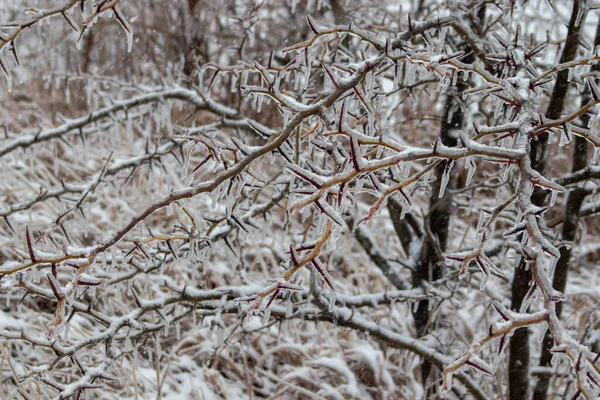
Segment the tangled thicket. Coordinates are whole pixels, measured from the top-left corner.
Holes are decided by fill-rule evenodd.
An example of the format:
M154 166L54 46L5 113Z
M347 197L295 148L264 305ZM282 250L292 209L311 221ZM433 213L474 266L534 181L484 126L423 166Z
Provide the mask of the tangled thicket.
M221 398L392 399L441 398L509 399L596 398L600 392L599 177L600 138L597 134L600 22L595 1L425 0L339 0L283 1L21 0L0 6L0 69L7 82L1 87L0 188L0 337L0 398Z

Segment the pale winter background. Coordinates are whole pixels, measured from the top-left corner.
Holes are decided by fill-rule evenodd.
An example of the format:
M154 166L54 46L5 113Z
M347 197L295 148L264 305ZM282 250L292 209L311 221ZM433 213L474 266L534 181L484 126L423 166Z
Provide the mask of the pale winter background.
M600 100L599 1L559 0L261 0L0 0L0 399L576 399L595 399L600 391L600 225L598 104Z

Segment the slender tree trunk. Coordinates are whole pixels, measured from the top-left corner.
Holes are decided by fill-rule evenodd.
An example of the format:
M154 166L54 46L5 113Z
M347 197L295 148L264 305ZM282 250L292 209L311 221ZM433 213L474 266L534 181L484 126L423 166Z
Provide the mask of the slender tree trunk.
M530 359L529 338L529 328L521 328L516 330L510 342L508 371L509 379L509 400L524 400L528 398L529 390L529 363ZM567 38L561 56L560 62L564 63L574 59L578 47L580 31L586 16L580 14L585 6L585 0L574 0L569 24ZM521 260L515 270L512 286L511 308L518 311L521 307L524 298L528 291L531 280L531 274L525 262ZM568 71L564 70L557 73L556 81L546 115L547 119L558 119L562 113L568 89ZM546 132L539 135L531 144L530 156L532 161L532 168L545 175L547 167L548 157L547 153L548 147L549 134ZM547 196L547 191L536 188L532 196L532 203L538 206L543 206Z
M432 186L429 212L426 216L424 238L420 255L418 262L413 271L412 278L412 287L421 287L424 281L431 282L442 278L443 255L439 253L446 248L448 236L450 218L453 212L452 197L451 191L456 187L456 174L450 174L450 178L443 196L439 197L441 186L442 177L448 165L448 160L439 164L435 170L436 179ZM456 136L453 131L463 128L464 116L462 110L459 106L461 93L466 89L466 85L460 84L451 89L445 101L440 133L440 139L445 146L457 146ZM413 316L418 338L426 335L430 327L430 300L421 300L413 312ZM421 366L422 381L425 386L432 371L432 366L430 362L424 360Z
M432 185L430 197L429 211L426 217L422 234L422 247L416 265L412 272L412 287L421 287L424 282L432 282L442 278L443 272L444 260L442 252L447 248L450 220L454 210L452 192L457 186L457 176L451 172L443 196L440 197L442 178L450 166L448 160L437 165L434 171L436 178ZM456 131L462 128L464 124L464 118L462 93L469 88L464 82L460 82L455 86L450 88L445 101L442 115L439 139L446 146L453 147L457 145L457 138ZM427 334L430 329L431 319L430 300L421 300L413 312L417 337L421 337ZM426 388L425 398L428 398L434 394L432 388L427 388L428 382L432 380L433 367L431 363L425 360L421 363L421 376L423 384ZM485 6L481 6L473 16L472 25L478 25L483 23L485 16ZM467 46L465 53L467 54L462 61L466 63L471 63L475 61L474 55ZM395 214L393 207L389 207L393 221ZM401 231L395 224L397 234Z
M576 240L577 226L581 207L586 195L586 191L578 187L569 190L566 204L565 215L561 236L563 242L569 243ZM568 267L571 259L572 251L570 245L564 245L559 248L560 252L560 257L556 265L553 278L553 287L558 291L565 292L568 274ZM575 172L586 168L589 144L586 140L576 135L573 153L573 162L571 171ZM542 345L540 362L540 366L544 367L550 365L552 357L550 350L553 346L553 339L550 332L546 332ZM541 400L546 399L550 376L541 376L537 382L534 391L533 400ZM586 90L581 99L581 105L587 104L592 99L590 91ZM590 119L588 114L584 114L581 118L581 126L587 128ZM596 32L595 43L595 47L600 45L600 20ZM557 316L560 318L562 310L562 303L557 303L556 308ZM592 68L593 71L600 72L600 66L596 63Z

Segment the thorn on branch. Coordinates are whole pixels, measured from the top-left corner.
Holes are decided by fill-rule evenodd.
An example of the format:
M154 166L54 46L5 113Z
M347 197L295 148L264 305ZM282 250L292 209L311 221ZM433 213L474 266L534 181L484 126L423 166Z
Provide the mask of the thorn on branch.
M510 319L506 312L506 311L502 305L496 302L492 302L492 305L496 311L501 317L504 321L509 321Z
M48 273L47 276L50 286L54 295L58 301L59 301L63 300L64 296L65 295L61 292L59 283L55 277L52 274Z
M586 372L586 376L589 382L596 386L596 387L600 387L600 385L596 379L592 376L590 372Z
M307 15L306 19L308 25L313 32L314 34L318 35L319 33L319 32L316 27L316 25L313 19L310 15Z
M8 226L12 233L15 233L15 231L9 221L7 216L3 216L3 218L7 226Z
M470 366L478 370L487 375L493 375L493 373L487 368L474 362L469 359L465 361L465 364Z
M358 141L355 135L351 135L350 140L350 154L353 166L356 171L359 172L361 171L361 167L359 157L359 146Z
M134 299L138 308L142 308L143 307L141 299L140 299L138 294L136 290L132 286L131 291L132 295Z
M31 262L33 263L37 262L37 260L33 249L32 244L30 233L27 225L26 230L26 240L29 254Z
M599 351L596 356L592 362L592 364L595 364L598 360L599 358L600 360L600 351Z
M267 309L277 297L280 291L280 289L276 289L273 294L270 298L266 306Z
M432 153L433 151L433 155L437 155L439 142L441 140L438 138L436 138L435 142L434 140L433 148Z
M166 243L168 247L174 258L175 260L176 258L177 261L178 257L172 246L171 240L167 240Z
M336 89L339 89L339 85L335 79L335 78L329 67L325 64L322 64L323 68L326 72L333 84Z
M500 339L498 351L498 354L500 354L504 348L506 341L506 335L503 335Z
M3 71L6 76L9 76L9 73L7 69L1 59L0 60L0 67Z
M590 76L587 80L588 87L591 95L596 103L600 101L600 89L596 83L594 78Z
M339 119L338 122L338 131L341 132L343 131L343 120L345 112L345 98L342 102Z
M15 44L13 39L13 41L11 41L11 43L9 48L13 55L15 59L17 65L20 66L19 58L18 57Z
M25 400L33 400L23 389L19 388L18 387L17 391L20 396Z
M326 269L320 265L319 261L315 258L311 261L316 270L321 276L332 291L335 292L335 289L330 279L329 280L330 276Z

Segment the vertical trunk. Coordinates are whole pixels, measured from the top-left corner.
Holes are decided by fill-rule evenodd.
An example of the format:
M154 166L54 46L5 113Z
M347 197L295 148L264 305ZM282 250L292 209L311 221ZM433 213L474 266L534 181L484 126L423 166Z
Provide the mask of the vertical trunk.
M342 24L347 23L347 18L346 11L343 5L341 0L330 0L331 9L333 14L335 24L341 25Z
M198 16L199 0L188 0L187 9L182 14L182 26L189 28L189 24L184 20L189 17L193 21L191 29L194 31L190 36L190 40L188 41L182 31L182 41L181 45L184 58L183 73L188 84L191 82L191 78L197 67L197 58L202 53L203 39L202 33L198 31L196 25L201 24L200 17ZM204 59L203 62L207 62L209 60Z
M442 178L449 162L445 161L439 164L434 171L436 179L431 188L429 211L426 217L420 254L412 274L412 287L420 287L424 281L432 282L442 278L444 261L442 252L447 248L450 220L453 211L452 190L456 188L457 183L456 174L451 173L443 196L440 197ZM446 146L453 147L457 145L457 138L456 131L463 127L464 119L462 94L468 87L464 82L460 82L455 86L450 88L444 104L444 109L442 115L439 139ZM413 312L417 337L421 337L427 334L430 328L430 300L421 300ZM428 381L432 378L432 364L426 360L421 363L421 376L423 384L426 388ZM485 17L485 6L481 6L473 16L473 26L482 23ZM475 61L475 57L468 47L465 52L467 54L462 61L466 63L471 63ZM429 387L425 393L425 398L429 398L434 394Z
M572 242L576 240L577 227L580 209L585 197L585 191L577 187L570 190L568 194L565 212L565 217L561 234L563 242ZM556 265L553 278L553 287L560 292L565 292L568 275L568 268L572 253L571 246L563 245L560 249L560 257ZM585 139L578 136L574 138L575 144L573 151L573 162L571 171L575 172L583 169L587 167L588 143ZM553 339L550 332L546 332L542 344L540 366L546 366L550 365L552 355L550 351L553 345ZM542 400L546 399L550 376L541 376L537 382L534 391L533 400ZM590 92L586 90L581 99L581 105L588 103L592 98ZM581 125L586 129L589 122L589 114L584 114L581 118ZM595 47L600 45L600 20L597 28L595 40ZM557 316L560 318L562 310L562 303L557 303L556 308ZM600 72L600 66L596 63L592 68L593 71Z
M442 254L439 254L439 250L444 250L447 243L450 217L453 211L451 190L456 187L456 179L451 174L444 194L440 199L441 181L448 162L439 163L435 170L436 180L433 184L430 199L430 210L425 220L426 228L420 257L412 275L412 287L420 287L423 281L434 281L442 278ZM451 90L445 101L440 133L440 139L445 146L457 146L456 137L452 132L462 127L464 116L462 110L458 106L461 94L466 88L464 84L459 84ZM421 300L413 314L418 338L424 336L429 329L430 319L430 300ZM425 385L433 367L428 361L424 361L421 366L422 380Z
M526 327L516 330L510 342L508 371L509 379L509 399L514 400L524 400L528 398L529 388L529 331ZM580 14L585 7L585 0L574 0L569 24L567 38L561 56L560 62L564 63L573 60L576 54L579 41L579 34L586 16ZM557 73L556 80L546 115L550 119L558 119L562 112L568 88L568 71L564 70ZM515 270L512 286L511 308L518 311L528 290L531 279L531 274L522 260ZM530 155L532 162L532 168L544 175L547 169L548 133L544 133L532 142ZM542 206L546 200L547 192L536 188L532 196L532 203L538 206Z

